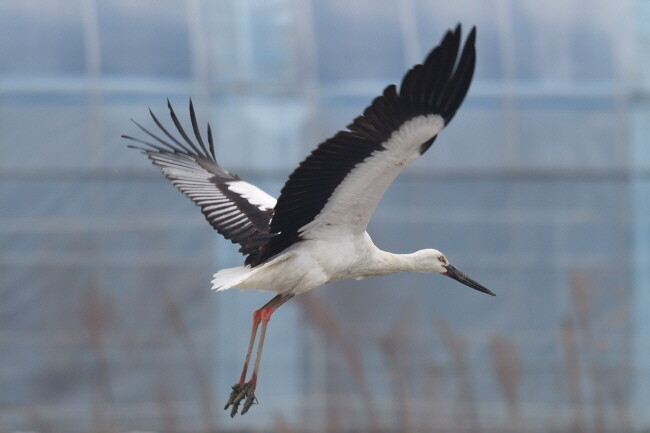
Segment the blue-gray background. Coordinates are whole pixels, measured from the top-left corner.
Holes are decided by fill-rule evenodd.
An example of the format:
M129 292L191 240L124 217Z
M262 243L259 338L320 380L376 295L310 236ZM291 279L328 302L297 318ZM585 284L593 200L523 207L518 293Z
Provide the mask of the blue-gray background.
M0 431L74 432L355 431L572 431L636 431L650 428L650 7L645 0L460 1L420 0L307 1L301 0L61 0L5 0L0 7ZM243 360L252 312L270 298L265 293L209 292L212 272L241 262L235 248L212 231L195 206L170 186L142 155L127 149L119 134L138 134L129 117L150 125L148 105L164 120L168 96L186 123L188 98L193 96L201 124L211 122L221 165L276 195L287 174L316 144L347 124L389 83L394 83L458 22L478 27L476 75L467 100L430 152L407 169L387 193L368 229L379 247L400 253L431 246L444 251L454 264L499 294L493 299L439 276L407 274L338 283L297 298L278 311L269 328L258 393L260 404L243 418L230 419L221 409Z

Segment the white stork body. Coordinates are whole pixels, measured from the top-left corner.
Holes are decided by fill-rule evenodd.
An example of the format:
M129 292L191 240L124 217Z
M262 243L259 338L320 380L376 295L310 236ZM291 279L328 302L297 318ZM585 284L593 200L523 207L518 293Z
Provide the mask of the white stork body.
M419 157L421 144L437 134L445 125L440 115L428 115L417 117L403 124L390 138L385 145L386 150L377 150L338 185L318 217L300 229L302 241L293 245L268 262L253 268L246 266L221 270L214 275L212 289L225 290L230 288L253 289L296 295L327 283L343 279L368 277L406 271L434 272L429 267L424 268L413 261L420 256L391 254L376 247L365 229L382 195L404 167ZM249 184L240 181L240 191L247 191L249 201L270 204L274 199L260 190L252 191Z
M347 236L336 237L330 240L320 239L309 239L291 247L285 252L266 263L254 268L241 267L223 270L227 273L232 270L242 270L239 279L232 287L240 289L260 289L282 294L297 295L332 281L360 276L361 269L372 266L378 250L372 243L369 237L362 234L351 237ZM226 290L227 286L217 286L220 272L215 274L214 287L218 290Z
M158 136L136 123L155 143L128 136L123 136L147 147L131 146L142 150L175 186L197 204L212 227L226 238L241 245L240 252L247 256L243 266L221 270L214 275L212 287L218 291L233 288L267 290L278 295L255 313L250 342L240 381L236 384L226 407L233 406L231 415L236 414L239 404L245 399L242 415L253 403L260 357L267 323L273 311L293 296L332 281L408 271L437 273L451 277L477 290L494 295L490 291L453 267L442 253L431 248L410 254L393 254L377 249L365 229L385 191L405 167L427 151L439 133L452 119L467 93L473 74L475 62L475 28L471 32L460 50L460 24L455 30L447 32L439 45L432 50L422 64L414 66L403 78L400 88L390 84L348 127L319 145L290 175L277 200L219 166L216 160L210 125L207 130L208 148L203 141L190 100L190 115L195 142L188 136L169 103L170 115L181 139L169 133L150 110L151 117L165 137ZM250 381L244 382L250 357L260 323L261 331L254 371Z
M423 250L410 254L392 254L376 247L367 232L345 236L332 236L328 239L311 239L305 240L266 263L254 268L244 266L224 269L215 274L212 287L217 290L224 290L229 288L265 290L281 294L297 295L327 283L344 279L361 279L371 276L377 276L400 272L436 272L431 269L431 263L442 254L436 250ZM444 269L442 264L438 273L443 273Z

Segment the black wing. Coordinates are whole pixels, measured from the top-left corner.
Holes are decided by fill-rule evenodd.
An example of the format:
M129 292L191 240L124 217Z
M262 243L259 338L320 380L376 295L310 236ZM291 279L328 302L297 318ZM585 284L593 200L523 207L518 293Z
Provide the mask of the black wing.
M472 29L459 56L461 29L459 24L455 30L447 32L439 45L430 52L425 61L409 70L403 79L398 93L395 85L391 85L358 117L348 127L323 143L307 157L291 175L281 191L270 226L270 232L276 234L262 249L259 260L263 261L277 254L301 239L327 235L327 231L334 227L339 233L346 230L354 234L363 230L385 190L404 167L428 149L440 130L450 122L465 97L472 78L475 64L475 28Z
M260 245L266 243L270 237L269 232L269 225L276 201L273 197L220 167L216 161L210 124L207 130L208 148L206 148L198 127L192 101L190 100L190 115L196 143L191 140L180 123L169 101L168 105L171 118L183 141L171 135L150 110L149 111L154 122L166 138L156 135L133 120L141 130L157 142L153 143L126 135L121 137L140 143L145 146L129 145L129 147L141 150L164 174L172 184L199 206L207 221L225 238L241 245L240 252L248 256L247 262L256 260Z

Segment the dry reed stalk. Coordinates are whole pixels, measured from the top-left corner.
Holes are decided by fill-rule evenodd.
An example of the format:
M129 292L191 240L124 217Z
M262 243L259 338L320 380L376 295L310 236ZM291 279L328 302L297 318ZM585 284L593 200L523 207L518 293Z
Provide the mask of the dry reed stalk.
M621 433L625 433L633 431L630 409L631 394L633 385L632 334L629 328L630 322L629 293L621 286L617 286L613 292L615 298L614 307L608 312L605 322L609 328L618 329L621 337L615 341L620 344L620 347L613 347L610 343L610 350L615 350L622 354L621 367L614 370L607 369L605 390L607 399L612 403L614 411L613 423Z
M428 421L423 426L427 432L433 432L436 427L436 420L440 420L443 413L440 407L438 395L448 395L448 389L447 378L445 374L443 366L442 366L432 362L425 367L424 382L424 396L425 400L430 402L430 405L428 415L426 419Z
M585 430L585 423L584 410L582 400L582 389L581 370L579 358L579 350L575 326L570 318L566 317L561 323L560 328L561 338L565 355L565 368L571 414L571 419L570 432L575 433L583 433Z
M94 394L92 420L92 424L96 431L101 433L115 431L115 405L113 393L111 388L110 367L110 360L107 347L107 332L111 322L113 310L112 299L98 290L95 284L90 283L83 294L79 311L80 320L88 333L89 345L94 356L95 364L95 372L92 385Z
M407 433L412 433L414 430L411 414L408 406L409 398L413 393L411 384L409 384L408 366L400 354L413 354L408 343L410 340L408 329L404 320L400 322L379 339L379 347L386 361L387 371L389 382L393 390L393 396L394 404L397 410L397 425L400 432ZM410 314L406 314L402 316L406 318L413 316Z
M56 433L56 431L50 422L46 421L45 419L35 407L27 407L24 409L26 418L28 419L35 428L34 431L41 433ZM0 432L4 433L4 431L0 429Z
M334 345L344 357L350 370L352 378L358 391L367 416L370 431L379 431L378 422L375 412L372 396L366 383L361 353L357 345L351 343L349 339L351 333L342 331L340 324L326 302L320 299L313 292L309 292L296 297L297 303L302 310L307 322L313 326L315 330L321 332L323 336L330 339Z
M596 350L593 338L594 332L594 323L598 321L594 307L594 293L596 288L585 272L575 270L570 275L570 289L574 311L579 331L578 344L582 349L586 366L585 367L589 378L591 394L592 429L594 433L603 433L606 427L605 412L605 404L603 398L603 378L600 363L601 354Z
M606 429L606 415L605 410L606 392L606 374L600 360L607 350L607 342L602 338L594 342L592 336L594 334L593 327L599 321L593 308L593 300L595 288L592 282L584 272L574 271L571 275L571 291L575 314L578 325L581 346L584 354L587 372L590 382L590 388L592 392L592 428L595 433L603 433Z
M584 343L585 349L588 348L592 340L592 320L594 312L593 303L593 292L595 288L585 273L581 271L575 270L570 274L570 292L577 323L577 329L579 330L581 338Z
M593 396L593 422L594 424L593 429L594 433L606 433L608 424L608 409L607 405L609 380L611 375L609 370L605 364L601 361L606 355L609 350L609 346L605 338L598 341L592 349L592 360L589 367Z
M159 377L157 384L158 405L160 409L160 418L162 422L164 433L175 433L179 432L178 425L173 403L173 394L169 379L170 375L168 371L164 371ZM167 368L163 368L163 370L167 370Z
M277 414L274 418L274 427L273 431L277 433L298 433L298 430L291 426L281 414Z
M564 406L563 397L562 393L565 385L564 372L563 366L559 363L554 363L551 369L551 377L550 379L557 394L549 407L549 412L554 413L561 413ZM560 416L547 416L545 419L545 430L549 433L561 433L566 432L566 428L561 427L562 422Z
M505 398L509 413L511 425L517 430L521 430L522 425L519 410L519 390L523 376L523 369L522 364L516 349L513 343L505 337L500 335L495 335L490 338L489 346L492 357L492 365L499 386Z
M326 405L325 409L326 417L325 421L326 427L326 432L331 433L342 433L341 423L343 416L342 406L337 394L342 390L341 370L338 366L335 345L330 337L325 337L325 371L327 379L325 387L326 399Z
M170 324L177 334L184 348L184 353L187 358L188 367L193 377L200 396L200 400L206 432L209 433L214 433L218 431L216 422L217 416L215 409L216 406L210 381L203 379L210 376L203 372L198 349L190 332L184 317L183 312L171 293L171 292L164 290L162 297Z
M630 412L630 396L629 396L631 387L627 380L623 377L630 373L626 372L613 374L610 372L606 389L607 396L612 403L615 409L614 425L616 425L620 432L624 433L633 431L632 422L632 418Z
M457 412L456 410L457 424L457 431L465 430L474 433L480 432L480 419L477 406L471 386L471 375L467 353L467 346L463 338L449 327L443 319L437 319L436 323L442 342L450 356L452 372L457 377L459 382Z

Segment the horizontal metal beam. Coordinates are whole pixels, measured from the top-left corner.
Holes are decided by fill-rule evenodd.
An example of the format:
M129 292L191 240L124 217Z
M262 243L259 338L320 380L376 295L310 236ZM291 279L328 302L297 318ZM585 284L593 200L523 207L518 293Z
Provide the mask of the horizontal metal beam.
M490 169L470 167L449 168L413 167L400 175L399 180L457 180L532 181L544 180L551 181L585 181L625 181L650 178L650 169L620 168L585 168L581 167L571 168L496 168ZM9 168L0 169L0 180L31 181L104 181L108 180L121 181L160 181L162 175L148 167L143 169L119 168L82 168L78 169L36 168L27 168L23 169ZM264 180L281 181L287 178L294 166L288 166L284 169L239 169L235 166L230 168L249 181L256 180Z
M58 77L35 75L24 77L0 77L0 93L4 98L13 97L43 95L60 96L86 96L90 92L98 92L107 97L115 95L136 95L190 96L195 88L191 79L182 79L147 77L124 78L102 77L97 81L90 81L85 75ZM472 86L468 99L495 99L500 100L504 98L545 99L552 98L575 99L603 99L622 98L635 100L642 99L650 99L650 89L639 84L631 85L619 85L613 81L573 82L557 82L546 83L531 81L485 81L477 80ZM337 99L375 98L391 80L362 80L360 81L343 81L333 84L323 83L318 86L317 96L322 100ZM212 87L210 97L246 95L266 99L270 97L284 99L290 96L299 100L303 98L300 86L289 88L279 92L275 89L272 94L268 94L269 85L256 87L254 82L242 87L236 82L228 82L223 85ZM313 97L305 97L305 101L314 101Z

